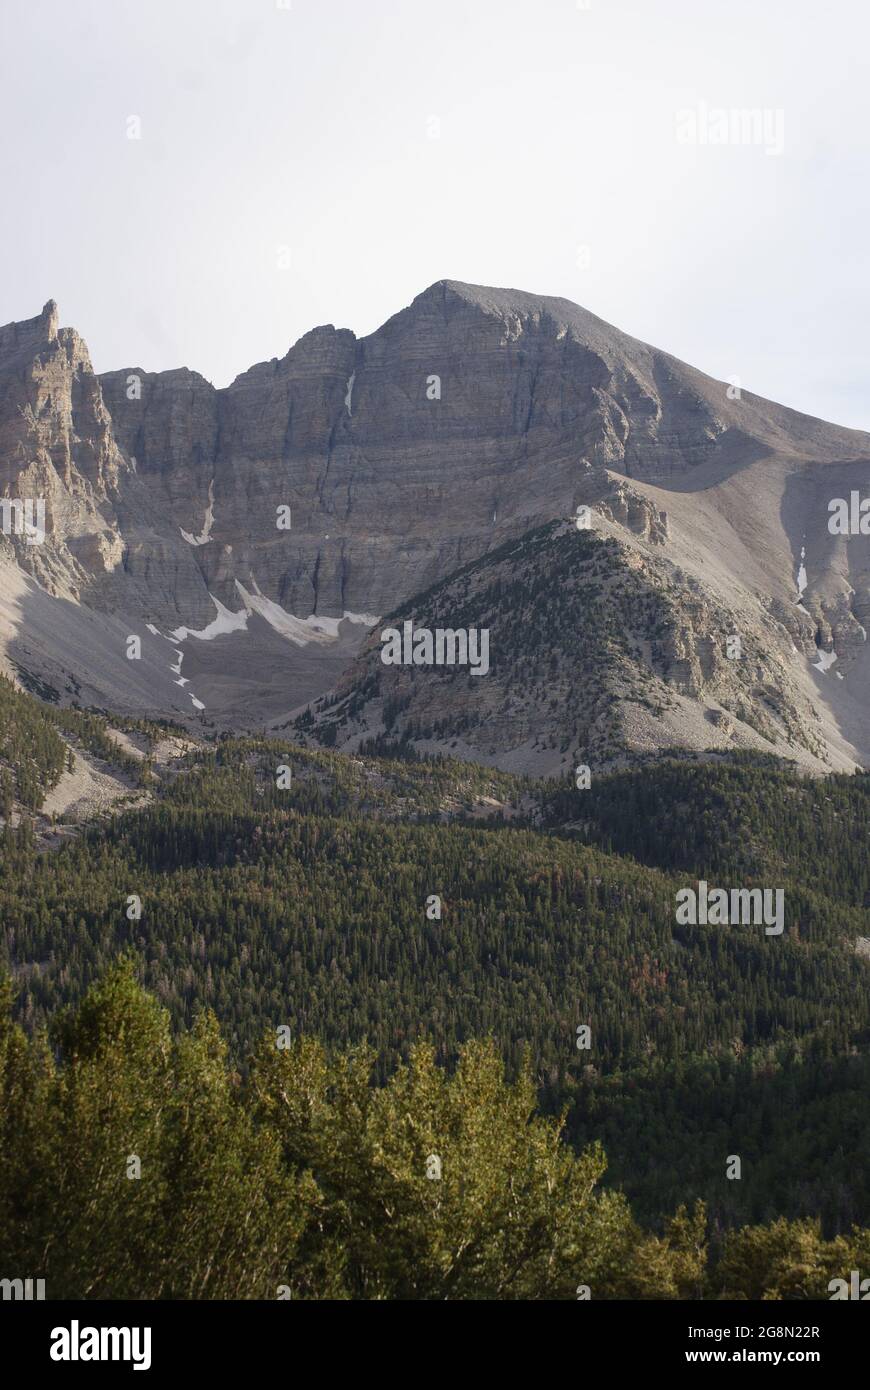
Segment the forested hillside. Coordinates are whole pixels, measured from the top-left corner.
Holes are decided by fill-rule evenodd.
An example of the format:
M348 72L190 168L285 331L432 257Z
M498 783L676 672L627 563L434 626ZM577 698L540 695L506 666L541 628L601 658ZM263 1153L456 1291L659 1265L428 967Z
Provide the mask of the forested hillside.
M45 853L28 819L2 833L2 947L13 975L15 1015L33 1032L82 996L122 951L133 951L145 982L177 1026L188 1026L201 1006L214 1009L239 1067L264 1032L281 1026L330 1046L371 1045L373 1075L383 1084L418 1040L431 1042L437 1062L450 1068L469 1039L490 1037L514 1077L527 1051L541 1102L552 1113L567 1105L566 1135L579 1147L604 1139L610 1163L604 1183L624 1188L643 1220L660 1224L683 1202L705 1199L716 1232L740 1223L819 1216L830 1236L866 1219L869 1194L863 1159L870 1137L864 1094L870 1077L870 962L855 947L865 934L867 778L810 781L757 758L703 766L678 761L600 779L588 790L536 784L453 761L399 761L302 750L282 742L230 739L197 749L158 777L153 804L92 826L57 850ZM690 927L675 924L675 891L701 876L727 884L781 886L786 893L786 931L770 938L758 926ZM742 1158L740 1181L725 1178L727 1157ZM581 1026L591 1029L588 1049L577 1046Z
M111 734L108 718L92 712L45 703L18 687L7 677L0 673L0 821L9 821L15 812L39 812L47 794L57 785L64 771L75 768L75 750L80 747L145 787L151 780L151 765L149 757L137 757L125 750ZM149 739L158 738L168 725L159 726L148 721L118 718L113 721L114 727L140 732Z
M24 692L17 689L7 677L0 675L0 817L8 818L15 803L34 810L41 806L46 793L58 780L63 769L67 750L46 707Z
M781 876L846 905L870 907L870 772L813 779L769 756L736 753L723 760L675 758L595 779L582 796L568 783L543 796L545 824L648 865L743 883L764 876L768 885Z
M509 1085L494 1044L466 1043L450 1075L436 1065L431 1048L417 1046L382 1088L370 1084L374 1055L364 1047L329 1054L317 1040L271 1032L253 1049L243 1081L229 1065L218 1023L208 1012L199 1015L191 1031L172 1036L167 1013L135 983L132 962L111 968L75 1011L52 1020L50 1047L10 1023L8 985L0 984L0 1262L43 1279L50 1299L565 1299L830 1298L833 1279L846 1281L870 1259L870 1230L858 1228L826 1241L814 1222L776 1222L730 1234L720 1249L710 1245L704 1206L674 1211L657 1236L636 1223L625 1197L599 1186L606 1159L596 1144L575 1155L560 1139L560 1122L535 1115L535 1079L527 1064Z

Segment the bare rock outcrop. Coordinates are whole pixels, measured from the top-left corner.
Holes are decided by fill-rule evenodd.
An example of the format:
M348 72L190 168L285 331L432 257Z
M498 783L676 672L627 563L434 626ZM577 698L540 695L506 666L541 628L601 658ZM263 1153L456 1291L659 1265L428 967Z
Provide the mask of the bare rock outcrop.
M867 478L870 439L728 387L618 330L569 301L445 280L431 286L367 338L328 324L311 330L278 359L256 364L221 391L187 367L153 374L135 366L95 376L84 342L49 302L35 318L0 328L0 503L9 515L27 498L43 499L46 536L39 545L11 523L0 537L0 556L60 600L85 646L95 627L83 613L103 615L112 631L148 632L153 664L141 698L145 709L221 719L259 725L336 685L378 618L548 523L569 523L583 503L591 506L602 532L621 546L620 584L643 579L637 602L666 597L672 618L659 631L642 618L632 625L638 652L618 659L589 726L603 747L616 737L606 699L616 698L637 742L681 738L659 710L677 699L696 739L728 732L703 715L711 704L728 720L813 749L827 741L841 759L870 758L867 698L870 567L866 538L831 538L825 526L827 498ZM50 673L62 691L81 689L135 703L144 682L91 670L72 632L61 669ZM31 627L30 661L49 649L51 622L30 589L26 616L11 591L0 599L0 633ZM512 691L506 707L480 692L495 743L517 731ZM739 677L721 649L725 631L744 632L752 663ZM656 698L633 704L629 693L648 678L663 684ZM804 707L817 691L824 710L814 717ZM457 704L439 722L463 719Z

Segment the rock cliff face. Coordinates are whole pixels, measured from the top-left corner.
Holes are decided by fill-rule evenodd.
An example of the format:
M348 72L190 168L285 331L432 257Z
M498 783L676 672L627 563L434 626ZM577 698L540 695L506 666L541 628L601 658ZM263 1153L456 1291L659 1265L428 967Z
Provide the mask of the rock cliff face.
M851 486L870 486L869 437L812 419L711 379L566 301L442 280L365 339L327 325L304 335L282 359L256 365L221 391L187 368L154 374L132 366L95 377L84 343L72 329L60 328L53 302L36 318L0 329L0 499L44 498L46 541L36 545L10 525L0 541L0 567L9 575L0 620L7 665L31 668L67 698L71 679L85 700L242 725L285 715L339 681L378 616L447 580L456 571L537 527L571 517L589 496L633 564L642 550L660 553L727 614L760 610L785 633L785 656L820 703L821 744L844 760L870 758L865 702L870 578L867 537L834 538L827 531L827 500ZM112 654L120 632L141 636L144 664L88 659L98 629L100 649ZM673 670L685 663L686 698L697 700L704 636L692 656L674 640ZM45 595L64 601L63 634L53 629Z
M57 306L50 300L36 318L0 328L0 496L43 502L49 547L30 542L11 526L8 540L21 564L51 591L76 593L94 578L118 568L124 545L111 517L101 513L111 493L117 489L128 467L115 441L112 424L84 342L73 329L58 328Z
M582 765L601 770L667 749L767 751L820 771L828 762L849 766L827 747L812 692L803 676L788 625L758 604L740 614L723 602L714 584L700 581L681 565L682 535L671 536L653 502L608 474L589 477L586 496L598 489L588 528L552 522L494 550L389 614L327 697L316 701L287 726L298 739L354 751L360 748L383 752L409 743L419 751L449 753L512 771L554 775ZM390 631L462 630L486 635L486 673L474 674L472 665L385 663ZM809 651L815 650L809 613L802 613L796 634Z

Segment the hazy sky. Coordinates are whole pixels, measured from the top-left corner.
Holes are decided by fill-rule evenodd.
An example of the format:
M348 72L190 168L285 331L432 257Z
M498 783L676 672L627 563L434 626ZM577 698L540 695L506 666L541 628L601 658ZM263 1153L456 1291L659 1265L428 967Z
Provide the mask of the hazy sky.
M1 322L33 316L50 296L88 342L96 368L192 366L220 386L256 361L282 355L302 333L322 322L369 333L434 280L452 278L564 296L720 378L841 423L870 428L869 263L870 251L870 11L861 0L590 0L353 0L127 0L1 0L0 15Z

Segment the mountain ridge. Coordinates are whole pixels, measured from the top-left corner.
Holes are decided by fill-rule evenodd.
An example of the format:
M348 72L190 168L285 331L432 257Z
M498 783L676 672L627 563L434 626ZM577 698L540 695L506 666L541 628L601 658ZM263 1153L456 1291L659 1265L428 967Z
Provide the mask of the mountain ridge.
M0 536L0 641L6 671L22 667L57 688L63 700L77 687L85 703L209 722L228 728L262 726L327 693L348 669L377 618L510 540L572 515L588 496L627 555L656 546L739 625L747 614L786 663L796 656L801 698L818 705L823 765L870 761L870 729L860 688L869 674L864 640L870 619L870 569L863 537L833 538L826 528L826 499L858 487L867 477L870 436L815 419L713 378L620 330L568 300L441 279L365 337L325 324L304 334L282 357L255 364L221 389L187 367L152 374L132 367L95 375L83 338L60 324L52 299L36 317L0 328L0 494L46 498L46 542L36 547L17 534ZM124 662L123 629L142 641L142 666ZM656 541L643 517L662 516ZM275 526L283 508L289 528Z

